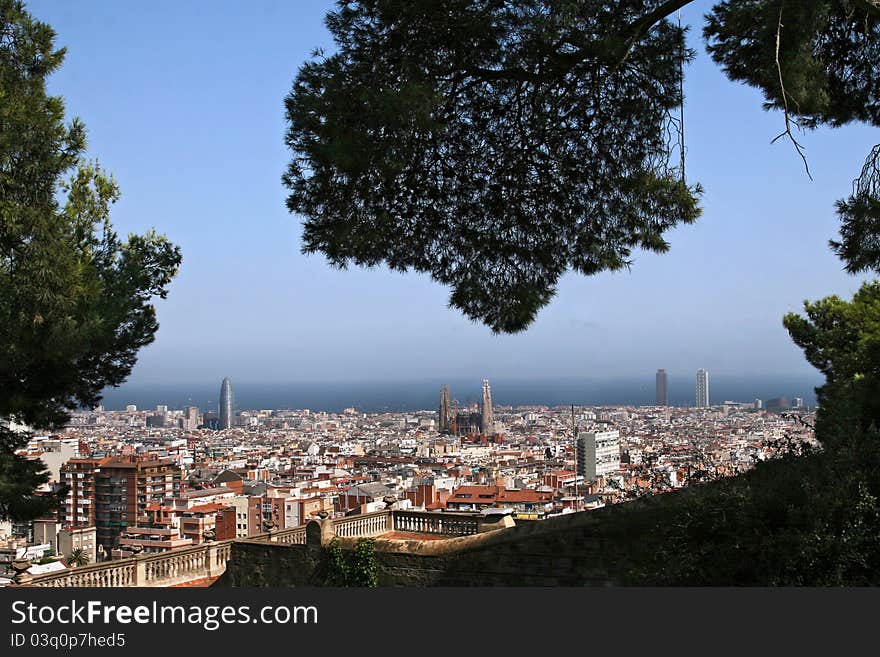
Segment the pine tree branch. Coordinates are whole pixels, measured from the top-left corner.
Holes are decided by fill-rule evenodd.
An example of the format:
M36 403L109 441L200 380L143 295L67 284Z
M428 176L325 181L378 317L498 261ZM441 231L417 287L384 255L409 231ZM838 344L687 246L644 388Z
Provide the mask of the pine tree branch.
M565 53L554 53L552 64L547 73L537 73L518 67L511 67L498 69L470 68L465 73L485 81L508 80L532 82L538 83L556 78L560 71L567 71L577 64L592 58L604 59L613 63L610 70L616 72L626 61L638 42L660 21L694 1L695 0L668 0L660 6L629 24L622 32L597 42L586 42L572 35L568 35L565 42L578 48L575 52ZM623 47L611 45L619 43L623 39Z
M778 74L783 104L785 124L785 130L772 140L771 144L775 142L786 135L791 141L804 163L808 177L813 180L802 146L795 138L791 130L792 121L790 115L788 103L788 95L785 88L780 60L780 55L781 33L783 25L782 18L784 2L780 4L777 28L775 48L775 62Z

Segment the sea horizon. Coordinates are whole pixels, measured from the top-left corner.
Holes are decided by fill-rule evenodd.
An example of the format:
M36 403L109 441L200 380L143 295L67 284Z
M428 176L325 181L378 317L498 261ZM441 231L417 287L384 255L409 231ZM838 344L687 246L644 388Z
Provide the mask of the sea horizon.
M463 406L479 402L482 378L462 378L383 381L276 382L272 383L238 382L231 376L236 411L267 409L308 409L314 411L338 412L353 407L361 412L409 412L434 409L438 406L440 385L449 384L451 398ZM494 404L498 406L647 406L657 402L654 377L617 377L613 378L559 377L536 379L490 378ZM164 405L173 410L193 405L204 411L217 409L221 380L214 382L182 383L136 383L105 389L102 404L105 410L124 410L130 403L142 410ZM807 406L814 406L816 402L814 389L823 383L821 375L710 376L710 403L714 405L727 401L744 403L781 397L800 397ZM668 378L668 397L670 406L693 406L695 401L695 379L670 374Z

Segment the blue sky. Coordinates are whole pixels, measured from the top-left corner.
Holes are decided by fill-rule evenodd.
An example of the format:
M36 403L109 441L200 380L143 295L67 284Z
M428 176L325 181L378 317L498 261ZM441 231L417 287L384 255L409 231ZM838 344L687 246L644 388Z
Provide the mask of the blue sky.
M790 144L769 142L783 127L782 115L762 112L759 93L728 81L703 51L699 25L709 2L696 2L683 13L684 22L698 25L689 36L699 55L686 74L688 178L705 186L701 221L668 233L669 254L638 254L632 271L589 277L565 275L557 295L526 333L502 337L446 308L448 290L424 276L377 269L333 271L320 256L300 255L300 219L287 213L281 176L290 156L283 143L283 102L299 67L316 46L333 47L322 21L330 1L195 2L188 0L147 2L30 0L28 10L57 30L59 44L69 47L65 64L50 80L50 92L65 96L68 115L81 117L89 129L89 154L116 176L123 194L112 215L120 234L156 228L182 247L184 261L167 300L158 303L160 327L155 343L142 350L131 383L219 381L225 376L251 382L429 379L464 377L532 378L649 376L660 366L672 372L692 372L702 366L717 375L807 375L813 372L781 325L784 313L801 309L803 300L834 294L849 297L865 278L848 276L826 245L838 230L832 203L845 195L879 133L862 125L802 135L814 180L810 181Z

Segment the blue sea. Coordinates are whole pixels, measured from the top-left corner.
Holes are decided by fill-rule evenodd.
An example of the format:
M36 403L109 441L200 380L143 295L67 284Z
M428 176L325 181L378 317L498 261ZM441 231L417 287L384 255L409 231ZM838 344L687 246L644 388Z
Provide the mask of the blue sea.
M480 401L481 378L390 382L280 383L273 384L238 381L232 378L236 410L271 409L309 409L313 411L338 412L350 406L364 412L409 411L434 409L438 406L440 385L449 384L451 397L461 406ZM558 405L648 405L656 403L654 373L643 379L628 378L606 379L490 380L495 406ZM103 404L106 410L122 410L130 403L141 409L149 409L161 404L175 410L192 404L203 410L217 409L221 385L219 381L191 384L125 384L119 388L105 390ZM724 401L749 402L779 397L801 397L806 405L815 405L815 387L822 384L822 376L760 377L712 377L710 372L710 402L716 405ZM693 376L675 376L670 373L668 381L669 404L676 406L694 405L695 383Z

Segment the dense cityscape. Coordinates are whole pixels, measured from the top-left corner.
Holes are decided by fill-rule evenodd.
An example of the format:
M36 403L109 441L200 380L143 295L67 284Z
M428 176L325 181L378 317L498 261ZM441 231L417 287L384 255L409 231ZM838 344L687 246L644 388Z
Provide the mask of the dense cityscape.
M223 654L285 649L347 654L452 645L467 653L545 652L572 639L590 651L618 653L637 637L664 638L678 653L713 646L787 654L820 645L872 645L871 596L880 592L880 0L635 0L504 0L252 2L0 0L0 595L3 654L159 647Z
M591 510L741 473L788 450L815 443L812 428L814 413L798 398L710 403L708 371L697 371L694 407L669 407L665 370L656 372L656 406L505 406L502 400L493 401L490 381L482 380L481 402L460 407L447 385L441 386L437 411L364 413L350 407L338 413L308 410L235 410L232 380L223 379L218 409L157 407L153 409L95 410L75 413L66 429L50 435L33 435L20 454L43 461L50 477L43 492L61 492L63 502L56 515L22 523L0 523L0 584L9 584L17 574L12 565L26 563L29 577L65 571L80 566L299 527L317 518L344 518L390 508L439 514L466 513L481 516L508 516L515 522L538 522L549 517Z

